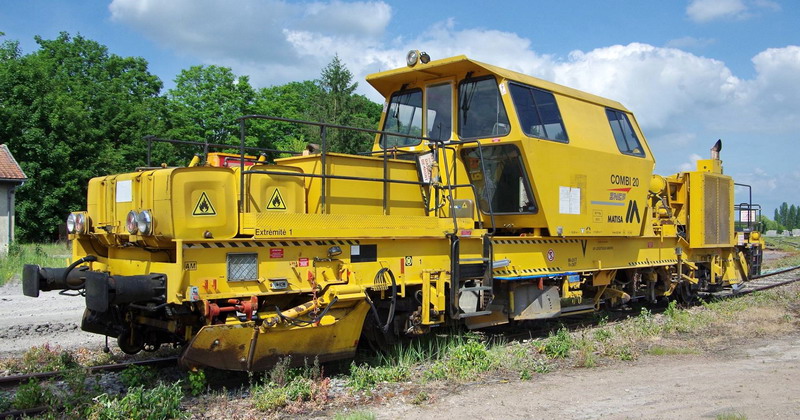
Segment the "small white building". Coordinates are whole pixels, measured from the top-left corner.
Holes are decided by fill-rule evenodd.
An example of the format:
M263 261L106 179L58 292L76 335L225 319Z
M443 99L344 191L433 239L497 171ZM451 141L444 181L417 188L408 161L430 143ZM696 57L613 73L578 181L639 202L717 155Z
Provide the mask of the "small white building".
M778 237L777 230L768 230L765 232L765 236L770 237Z
M22 185L27 179L24 173L5 144L0 144L0 254L4 255L7 254L9 245L14 239L15 213L15 202L14 197L16 188Z

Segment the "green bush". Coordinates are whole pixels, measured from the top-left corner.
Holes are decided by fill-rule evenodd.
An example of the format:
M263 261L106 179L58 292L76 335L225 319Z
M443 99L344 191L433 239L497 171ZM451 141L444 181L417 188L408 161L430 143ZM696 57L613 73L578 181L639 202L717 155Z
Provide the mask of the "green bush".
M15 394L12 405L16 409L21 410L33 408L47 405L54 400L53 393L33 379L30 379L27 383L20 385Z
M112 420L135 419L160 420L164 419L179 418L183 416L180 406L183 396L179 381L170 385L160 384L146 391L143 387L136 387L129 389L127 394L122 397L111 397L106 394L100 395L90 411L89 418L95 420Z
M404 365L383 365L379 366L359 365L352 363L350 367L350 374L347 381L347 386L356 391L365 390L371 390L377 384L381 382L399 382L408 379L410 372L408 367Z
M144 387L149 387L155 383L157 376L157 372L152 366L130 365L121 372L120 378L122 382L127 388Z
M569 332L565 327L561 327L554 335L551 331L540 350L550 358L566 358L574 345L574 342Z
M255 407L260 410L267 411L282 407L291 402L308 400L312 394L312 390L313 380L306 378L297 375L284 385L280 385L273 382L270 382L263 385L257 385L253 387L251 392Z
M470 337L465 343L454 346L450 348L442 359L435 361L425 373L425 378L435 380L456 377L463 379L469 378L477 374L488 370L499 362L497 357L489 352L486 344L474 338Z
M201 394L206 390L207 384L206 376L204 370L197 370L188 372L188 380L190 391L193 396L197 396Z

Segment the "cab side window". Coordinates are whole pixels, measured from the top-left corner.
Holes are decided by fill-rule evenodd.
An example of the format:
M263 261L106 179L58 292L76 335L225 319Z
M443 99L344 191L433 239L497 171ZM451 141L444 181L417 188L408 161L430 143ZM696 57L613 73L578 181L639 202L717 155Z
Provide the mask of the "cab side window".
M459 137L464 138L472 138L498 136L506 136L510 130L508 117L496 81L493 77L475 79L466 79L459 84Z
M569 140L554 96L551 92L510 82L510 92L524 133L528 136L564 142Z
M641 157L645 155L642 147L634 131L626 114L620 111L612 109L606 109L606 113L617 145L620 151L624 154Z

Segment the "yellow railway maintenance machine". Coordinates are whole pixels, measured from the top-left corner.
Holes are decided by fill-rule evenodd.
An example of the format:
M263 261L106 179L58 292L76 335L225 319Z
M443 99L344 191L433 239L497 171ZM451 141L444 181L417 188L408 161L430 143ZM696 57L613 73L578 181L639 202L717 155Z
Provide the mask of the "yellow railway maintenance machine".
M173 168L146 168L129 173L94 178L89 182L87 210L69 214L68 227L73 244L72 264L65 268L24 267L24 293L34 297L47 290L84 290L87 308L82 321L83 330L117 338L122 351L156 350L163 342L184 345L183 364L234 370L264 370L289 354L296 363L317 356L322 361L353 356L360 339L382 346L401 335L422 335L441 325L459 323L475 328L582 313L633 299L655 300L673 295L689 301L698 292L739 285L752 274L748 262L760 255L762 244L751 232L734 232L733 179L723 174L718 142L710 159L699 161L697 170L664 177L653 175L654 159L632 113L616 102L460 56L434 61L416 51L409 53L407 67L370 75L367 79L387 100L371 154L363 155L329 154L325 140L331 125L301 122L319 127L322 152L267 161L245 158L246 121L277 117L243 116L241 155L209 154L204 165Z

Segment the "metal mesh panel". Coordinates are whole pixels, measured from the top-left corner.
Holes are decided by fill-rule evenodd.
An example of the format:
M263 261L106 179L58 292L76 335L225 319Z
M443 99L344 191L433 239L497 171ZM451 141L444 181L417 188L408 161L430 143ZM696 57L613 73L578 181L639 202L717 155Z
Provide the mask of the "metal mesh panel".
M718 239L716 243L727 243L731 241L731 236L732 232L730 231L731 223L731 218L733 217L732 204L730 201L730 191L733 187L731 179L718 178L719 215L718 222L719 220Z
M729 193L731 188L731 180L713 176L704 175L704 190L705 194L704 198L705 244L722 244L730 242L731 238L730 225L732 213Z
M243 254L239 253L237 254L227 254L227 269L228 281L253 281L258 279L257 264L257 253L251 253Z

